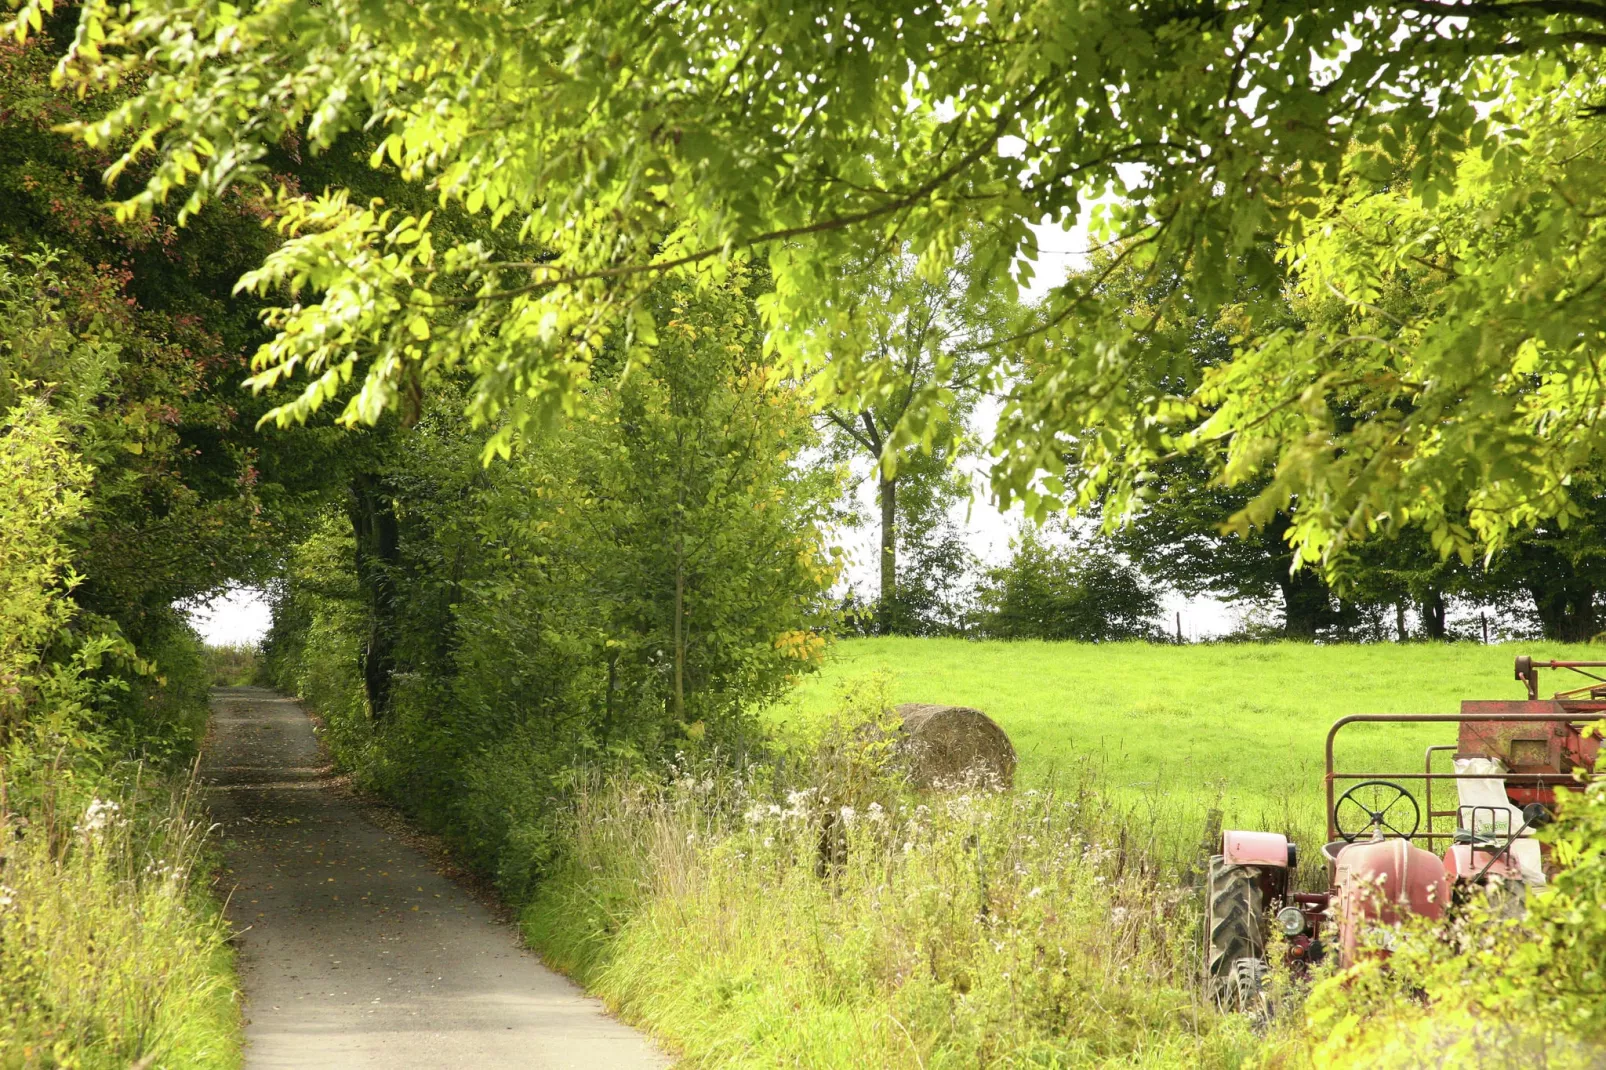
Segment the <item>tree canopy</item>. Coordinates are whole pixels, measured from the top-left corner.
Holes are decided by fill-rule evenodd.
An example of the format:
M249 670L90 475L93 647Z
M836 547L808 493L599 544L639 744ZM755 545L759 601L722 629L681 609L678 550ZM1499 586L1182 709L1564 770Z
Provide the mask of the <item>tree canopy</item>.
M1141 349L1132 322L1081 280L1057 289L1037 326L989 345L1001 370L1027 355L1052 371L1026 380L1004 415L993 473L995 492L1043 512L1062 502L1138 501L1150 470L1178 453L1199 452L1224 483L1266 479L1237 522L1254 524L1289 506L1302 557L1329 562L1348 542L1402 522L1424 525L1440 553L1498 544L1514 526L1569 516L1568 480L1602 450L1597 429L1602 168L1595 132L1606 7L1588 0L1186 3L891 0L848 6L710 3L309 0L91 0L57 76L80 87L127 86L103 117L72 127L89 146L115 146L112 173L148 158L150 178L122 206L135 216L179 196L186 216L232 184L262 177L269 152L288 143L318 151L360 127L378 138L372 162L430 187L441 203L489 217L495 240L444 232L436 219L331 191L283 195L278 208L288 238L244 284L289 295L255 364L258 386L305 374L305 390L275 411L289 421L340 398L346 422L366 422L455 367L472 372L471 414L498 428L487 449L499 452L571 402L607 338L619 336L634 360L648 358L659 329L645 295L669 271L717 283L735 260L765 256L774 288L760 302L771 348L830 392L874 380L875 357L845 295L844 268L869 247L904 242L934 279L979 227L978 259L1028 275L1037 250L1031 223L1069 223L1100 197L1092 233L1137 265L1186 263L1192 300L1217 305L1242 277L1276 273L1256 251L1274 245L1303 293L1338 302L1321 330L1262 329L1249 308L1232 359L1187 392L1131 394L1123 370ZM1380 298L1425 282L1433 295L1402 322ZM25 35L53 0L25 0L13 28Z

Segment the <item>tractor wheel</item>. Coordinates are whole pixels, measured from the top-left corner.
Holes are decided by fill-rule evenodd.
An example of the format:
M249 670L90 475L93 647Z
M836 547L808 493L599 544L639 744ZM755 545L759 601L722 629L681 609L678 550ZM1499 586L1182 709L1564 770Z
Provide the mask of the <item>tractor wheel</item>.
M1232 968L1227 988L1232 1008L1249 1015L1258 1022L1270 1021L1273 1015L1267 984L1269 968L1265 960L1244 958L1237 961Z
M1211 856L1207 879L1205 911L1203 922L1205 995L1226 1011L1257 1010L1259 1005L1259 981L1263 973L1266 942L1263 896L1259 881L1260 868L1228 864L1219 856Z

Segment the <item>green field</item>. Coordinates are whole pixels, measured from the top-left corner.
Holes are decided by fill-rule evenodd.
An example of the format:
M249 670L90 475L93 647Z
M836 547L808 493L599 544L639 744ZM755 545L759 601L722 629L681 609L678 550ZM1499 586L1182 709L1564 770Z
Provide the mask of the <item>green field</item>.
M1151 815L1172 839L1198 833L1206 810L1220 804L1229 825L1290 831L1307 843L1320 835L1324 736L1334 718L1355 713L1455 713L1462 698L1517 699L1525 696L1512 674L1516 654L1579 659L1604 656L1600 649L1533 642L1507 645L1435 644L1318 646L1297 643L1193 645L978 642L956 639L873 638L841 641L829 650L824 671L806 681L772 716L779 722L804 723L831 709L843 684L883 671L891 675L891 700L960 704L983 709L1006 729L1020 754L1023 785L1092 776L1111 798ZM1420 770L1426 744L1455 742L1453 725L1355 725L1340 732L1337 754L1340 769ZM1557 674L1544 673L1541 688L1575 686Z

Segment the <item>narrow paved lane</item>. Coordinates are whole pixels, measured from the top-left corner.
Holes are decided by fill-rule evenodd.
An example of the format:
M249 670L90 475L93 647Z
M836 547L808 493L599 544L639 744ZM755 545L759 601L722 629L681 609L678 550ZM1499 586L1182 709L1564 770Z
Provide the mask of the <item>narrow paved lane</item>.
M240 969L246 998L247 1068L440 1068L657 1068L669 1064L642 1035L610 1018L597 1003L518 946L515 933L433 868L425 856L367 820L357 806L332 789L309 721L296 703L263 688L226 688L213 691L214 731L202 764L215 820L221 823L229 876L236 885L227 912L240 937Z

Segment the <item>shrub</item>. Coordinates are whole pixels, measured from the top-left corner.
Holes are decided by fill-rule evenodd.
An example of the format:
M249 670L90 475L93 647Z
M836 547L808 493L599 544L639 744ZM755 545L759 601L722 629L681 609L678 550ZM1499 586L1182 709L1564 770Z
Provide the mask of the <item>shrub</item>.
M1075 540L1065 546L1055 546L1030 525L1023 525L1013 544L1009 564L989 571L979 591L980 632L993 638L1098 641L1153 638L1160 607L1155 591L1130 564L1085 540Z
M62 364L45 366L65 380L42 387L7 364L0 415L0 1065L24 1067L231 1066L238 1062L237 1019L226 932L207 891L202 832L186 782L167 773L193 752L204 728L207 678L198 638L174 612L146 611L138 655L113 621L79 610L70 596L78 582L72 549L89 509L93 469L78 452L84 404L97 393L111 348L83 343L62 331L31 330L26 316L0 316L0 357L16 363L31 345ZM44 307L41 283L11 273L0 248L0 311Z

